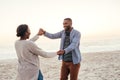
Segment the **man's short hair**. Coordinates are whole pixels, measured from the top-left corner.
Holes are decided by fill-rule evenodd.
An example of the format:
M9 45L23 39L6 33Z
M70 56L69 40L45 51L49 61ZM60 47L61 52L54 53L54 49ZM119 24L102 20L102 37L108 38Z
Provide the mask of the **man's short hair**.
M72 19L70 18L66 18L63 20L68 20L72 22Z

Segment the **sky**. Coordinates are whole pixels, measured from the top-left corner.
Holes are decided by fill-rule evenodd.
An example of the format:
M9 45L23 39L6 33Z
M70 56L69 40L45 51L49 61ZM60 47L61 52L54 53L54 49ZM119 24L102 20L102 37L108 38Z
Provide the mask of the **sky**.
M110 37L116 36L116 37L120 35L120 0L0 0L0 41L0 45L11 44L17 39L16 36L16 29L18 25L23 24L28 24L31 30L32 35L31 36L35 35L38 32L39 28L42 28L49 32L54 33L59 31L63 29L63 19L67 17L68 17L72 18L73 22L73 27L78 30L82 33L83 37L89 37L93 36L94 38L99 36L103 37L104 36L112 36Z

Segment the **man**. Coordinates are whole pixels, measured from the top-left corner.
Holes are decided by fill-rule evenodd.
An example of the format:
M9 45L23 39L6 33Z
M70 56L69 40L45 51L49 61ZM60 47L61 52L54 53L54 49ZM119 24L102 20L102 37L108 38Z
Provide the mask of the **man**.
M70 18L65 18L63 24L64 30L60 31L60 32L53 34L47 32L42 29L41 28L41 33L45 34L43 35L49 38L54 39L61 38L61 44L60 49L57 53L59 56L59 60L62 60L61 75L60 80L68 80L68 76L70 73L70 80L77 80L80 66L81 58L81 54L79 48L80 43L80 39L81 35L79 31L75 30L72 26L72 19Z

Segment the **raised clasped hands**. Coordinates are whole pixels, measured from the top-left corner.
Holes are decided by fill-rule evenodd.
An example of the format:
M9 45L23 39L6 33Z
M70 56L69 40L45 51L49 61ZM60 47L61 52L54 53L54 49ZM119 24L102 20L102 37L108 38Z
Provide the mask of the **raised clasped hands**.
M42 28L40 28L38 34L38 35L42 35L46 33L45 32Z

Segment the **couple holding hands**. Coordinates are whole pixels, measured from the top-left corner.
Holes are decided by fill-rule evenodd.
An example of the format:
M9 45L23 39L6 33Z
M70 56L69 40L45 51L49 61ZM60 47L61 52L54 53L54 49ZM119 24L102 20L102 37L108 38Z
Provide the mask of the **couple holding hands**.
M42 29L40 29L37 35L30 39L29 39L30 33L31 35L28 25L25 24L19 25L16 31L17 33L17 37L20 37L20 39L15 42L15 47L18 59L18 69L17 80L43 80L43 76L39 68L39 57L37 56L41 56L46 58L50 58L54 57L58 55L58 59L61 60L62 60L61 72L60 76L60 80L68 80L68 76L70 73L70 80L78 80L78 75L80 67L81 57L81 55L79 47L80 43L80 39L81 35L79 31L75 30L72 26L72 19L70 18L65 18L63 22L63 24L64 30L60 31L60 32L53 34L49 33L46 31ZM60 50L56 52L50 52L44 51L40 48L34 43L39 37L40 35L44 35L44 36L49 38L52 39L56 39L61 38L61 41ZM28 38L29 40L27 40Z

